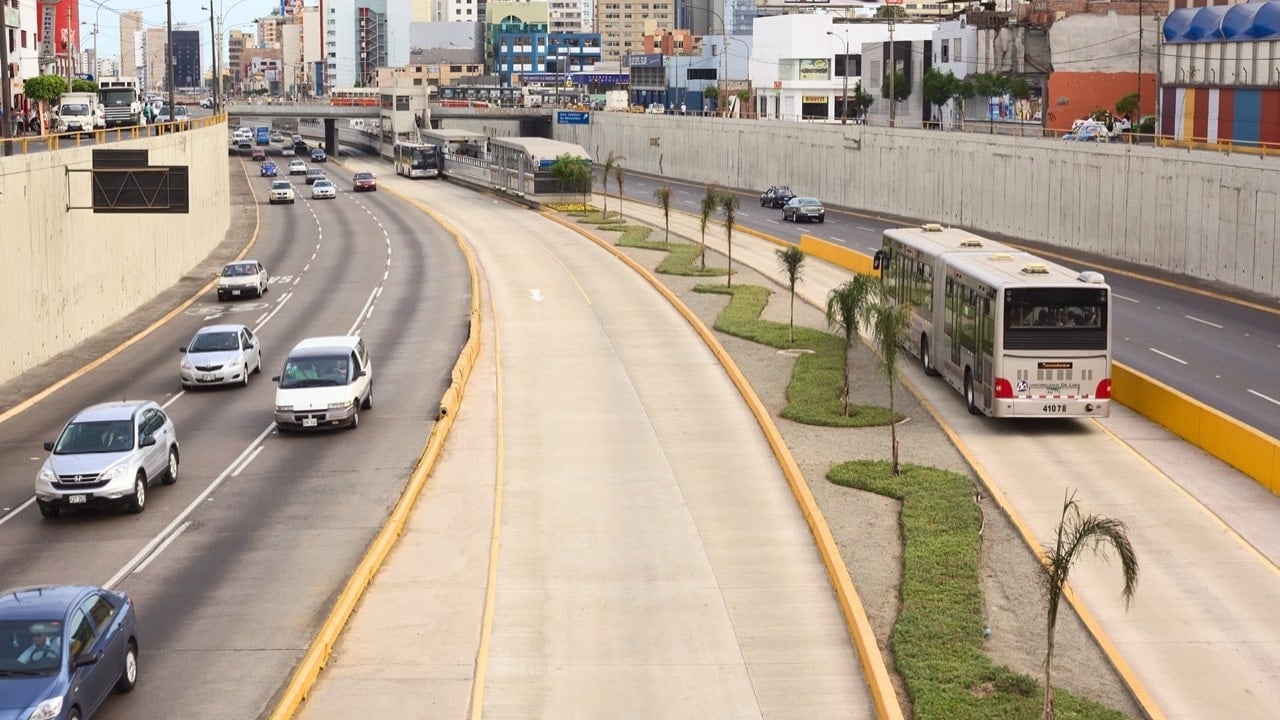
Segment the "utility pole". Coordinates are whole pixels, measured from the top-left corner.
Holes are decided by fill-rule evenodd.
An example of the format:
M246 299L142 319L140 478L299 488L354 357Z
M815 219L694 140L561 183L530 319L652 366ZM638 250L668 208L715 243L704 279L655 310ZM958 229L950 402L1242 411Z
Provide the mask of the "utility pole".
M8 7L0 8L3 13L0 17L0 69L0 85L3 95L0 106L3 114L0 118L0 138L8 138L14 125L9 57L9 47L10 29L8 23ZM4 155L11 155L13 151L12 143L4 142Z
M895 86L896 76L896 65L894 41L893 40L896 10L889 10L889 25L888 29L889 39L889 93L890 97L889 118L889 128L894 127L896 114L896 90ZM898 5L888 5L887 7L894 8L898 7Z
M1139 44L1138 51L1137 74L1137 116L1136 120L1140 121L1142 114L1142 107L1141 103L1142 89L1143 41L1143 26L1144 22L1143 9L1143 0L1138 0L1138 20L1139 24L1138 37Z
M166 27L166 82L168 90L169 117L171 122L177 118L176 109L175 72L173 49L173 35L172 0L166 0L166 10L167 14Z
M847 125L848 81L849 68L848 65L849 58L848 41L846 37L838 36L832 31L827 31L827 34L841 40L844 44L844 55L841 65L843 69L843 83L841 109L841 125Z
M209 15L211 32L210 41L212 61L211 65L212 79L212 99L213 111L215 115L218 113L219 103L219 87L221 83L221 77L219 71L218 42L215 20L213 0L209 0Z

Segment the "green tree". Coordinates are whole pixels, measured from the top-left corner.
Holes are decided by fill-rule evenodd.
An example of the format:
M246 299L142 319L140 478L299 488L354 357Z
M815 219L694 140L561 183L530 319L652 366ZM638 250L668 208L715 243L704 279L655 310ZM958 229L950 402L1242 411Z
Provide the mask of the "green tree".
M719 196L719 190L713 185L709 185L705 187L704 197L701 199L700 206L701 254L701 270L706 271L706 231L710 216L717 206L717 199Z
M922 81L922 96L925 102L938 108L939 113L941 113L941 107L951 100L955 92L955 86L960 82L950 70L943 74L935 69L931 68L925 71Z
M788 245L787 247L777 249L776 254L780 262L784 274L787 278L790 296L789 342L794 342L794 315L795 293L796 286L802 275L804 259L804 254L797 245Z
M619 216L623 214L622 208L623 198L623 191L625 170L621 163L619 163L614 168L613 173L615 182L618 189L619 196L618 200L619 204ZM620 160L625 158L619 158Z
M904 73L895 71L893 74L892 88L894 97L892 99L899 102L907 99L911 93L911 86ZM890 99L890 73L886 71L882 82L881 97L886 99Z
M1009 90L1009 82L1007 77L995 73L985 72L967 77L973 88L975 96L985 99L992 97L1004 96Z
M98 90L98 85L96 82L79 78L75 78L71 84L71 92L89 92L96 93Z
M1138 112L1139 98L1138 94L1136 93L1130 93L1120 98L1116 103L1115 107L1117 115L1122 116L1129 115L1131 118L1136 116Z
M602 168L601 183L604 189L603 208L603 216L606 221L608 218L607 203L608 183L609 179L621 162L625 157L616 155L612 149L608 154Z
M725 225L728 250L727 255L728 259L727 286L731 288L733 271L732 266L732 238L735 222L736 212L740 205L738 195L731 191L724 191L719 194L718 203L725 216Z
M871 94L865 91L862 86L859 80L855 86L850 104L856 118L865 116L867 112L874 103L876 98Z
M42 75L27 79L24 83L24 94L30 99L38 102L38 110L40 118L41 132L43 135L48 104L57 100L60 96L68 91L69 86L65 78L57 75Z
M956 103L957 115L962 121L965 116L964 108L966 99L974 96L975 92L973 84L967 77L956 81L951 89L952 93L951 99Z
M702 91L704 99L716 105L717 110L718 108L719 91L716 85L708 85Z
M882 366L886 371L889 393L889 407L891 418L896 417L895 398L895 390L899 374L897 363L900 349L910 328L911 308L891 302L881 296L879 300L867 306L865 315L872 328ZM896 422L890 422L891 440L892 474L896 477L900 475L898 439L896 435Z
M1072 490L1064 495L1062 514L1056 530L1056 540L1053 547L1046 547L1042 567L1043 588L1047 598L1047 643L1042 720L1055 720L1052 678L1052 669L1055 633L1059 607L1071 568L1078 557L1087 549L1101 555L1109 544L1120 560L1124 583L1122 594L1127 609L1133 597L1139 573L1138 560L1127 533L1127 527L1122 521L1096 515L1082 516Z
M669 244L669 217L672 194L672 189L668 186L662 186L655 189L653 194L663 211L664 217L664 244Z
M859 319L866 313L865 308L878 289L877 281L870 276L858 273L852 279L833 289L829 293L826 308L826 316L829 326L833 327L839 325L843 330L845 342L845 355L844 386L842 391L843 413L846 418L849 414L850 379L849 374L848 355L858 334Z
M876 9L874 17L877 19L905 19L907 15L904 7L900 5L882 5Z
M1013 77L1008 79L1008 93L1013 99L1025 100L1030 98L1031 94L1031 86L1025 77Z
M550 174L560 182L562 194L568 189L581 190L584 195L584 207L586 203L585 196L591 185L591 169L588 161L584 158L565 153L558 156L549 168Z

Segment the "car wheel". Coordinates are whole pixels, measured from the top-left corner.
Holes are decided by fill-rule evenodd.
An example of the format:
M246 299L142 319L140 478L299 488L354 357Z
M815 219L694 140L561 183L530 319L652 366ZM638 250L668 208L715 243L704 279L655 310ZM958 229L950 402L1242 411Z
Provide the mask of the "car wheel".
M242 378L239 384L241 388L247 387L249 383L249 377L251 372L246 364L246 366Z
M357 397L353 402L353 410L351 419L349 423L349 428L353 430L359 427L359 413L361 405L359 397Z
M966 406L969 413L975 415L980 414L976 405L971 373L970 369L966 369L964 379L963 387Z
M176 449L171 446L168 456L168 462L162 482L165 485L173 485L177 481L179 473L179 462L180 458Z
M67 716L67 720L81 720L81 717L79 709L73 707Z
M821 225L825 223L825 216L823 215L824 216L819 216L818 221Z
M371 410L373 406L372 395L373 395L372 384L370 382L369 392L361 407L365 410Z
M130 513L138 514L144 511L146 502L146 477L140 470L135 478L134 491L133 495L129 498L127 506Z
M59 516L61 508L55 504L38 501L38 505L41 515L46 518L55 518Z
M922 369L926 376L936 376L939 374L932 365L930 353L929 341L927 335L922 335L920 345L920 356Z
M135 641L130 640L127 647L121 675L118 680L115 686L116 691L120 693L127 693L131 691L136 687L138 674L137 653L137 646Z

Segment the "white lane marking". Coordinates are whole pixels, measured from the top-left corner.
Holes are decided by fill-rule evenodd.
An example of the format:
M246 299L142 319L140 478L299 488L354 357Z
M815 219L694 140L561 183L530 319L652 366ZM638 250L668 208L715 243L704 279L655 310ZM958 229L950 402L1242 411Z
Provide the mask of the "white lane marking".
M1188 365L1188 362L1181 359L1177 357L1159 350L1155 348L1149 348L1150 351L1179 363L1183 365Z
M832 236L830 239L831 240L838 243L844 243L848 242L841 238Z
M36 497L33 495L4 516L0 518L0 525L2 525L16 516L36 501Z
M1273 398L1252 389L1247 389L1247 392L1272 403L1280 406L1280 400ZM4 522L1 519L0 522Z
M866 246L869 251L873 253L881 251L883 249L882 247L874 246Z
M874 228L864 226L858 225L854 227L858 228L857 229L869 232L879 232Z
M264 325L279 312L294 294L290 292L282 296L277 302L276 306L269 312L254 326L253 330L255 334L259 333Z
M231 476L231 470L242 462L276 427L273 421L255 438L248 445L236 459L225 469L167 526L153 537L146 545L102 586L108 589L112 589L127 576L180 526L184 523L191 514L204 503L207 498Z
M232 473L232 477L238 477L247 467L260 453L264 448L264 446L259 445L248 458L245 459Z
M1135 304L1140 302L1139 300L1113 292L1112 293L1112 297L1130 302Z
M357 329L363 321L370 309L378 293L378 288L374 288L360 312L357 316L350 329L348 330L347 335L355 335Z
M779 221L778 221L774 219L766 219L766 222L768 222L772 224L779 224Z
M141 563L133 570L134 574L140 573L174 541L191 525L191 521L186 521L180 526L162 543Z
M1224 326L1216 323L1189 315L1184 315L1185 318L1193 321L1219 329L1223 329Z
M186 394L186 390L184 389L177 393L171 398L160 406L162 409L166 409L172 404L179 398Z
M255 321L255 326L260 326L270 314L271 313L267 312L259 316Z

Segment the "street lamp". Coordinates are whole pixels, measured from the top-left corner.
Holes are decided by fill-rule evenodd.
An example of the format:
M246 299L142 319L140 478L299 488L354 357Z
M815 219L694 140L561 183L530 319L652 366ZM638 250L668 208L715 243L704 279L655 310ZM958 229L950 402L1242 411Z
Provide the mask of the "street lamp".
M844 45L844 54L842 63L843 87L842 91L841 114L841 121L842 125L847 125L848 83L848 78L849 70L848 66L849 52L848 40L845 36L837 35L832 31L827 31L826 34L841 40Z
M221 77L219 72L218 41L217 31L215 21L213 4L212 0L210 0L208 6L211 34L210 39L212 62L211 68L213 89L212 100L213 112L215 116L218 114L219 106L219 87L221 83Z

